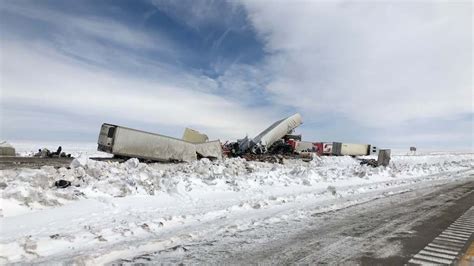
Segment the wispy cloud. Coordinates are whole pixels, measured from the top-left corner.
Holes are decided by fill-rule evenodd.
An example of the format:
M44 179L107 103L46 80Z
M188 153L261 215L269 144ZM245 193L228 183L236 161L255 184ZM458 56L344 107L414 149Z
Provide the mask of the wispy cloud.
M339 1L333 2L315 1L299 1L289 4L283 1L270 2L264 1L244 1L249 17L271 56L268 60L268 67L275 78L265 88L272 94L274 103L299 108L315 116L336 113L368 126L383 127L401 125L405 121L418 118L432 118L472 112L473 93L472 74L472 2L394 2Z
M261 123L272 116L268 110L256 108L250 109L245 108L238 103L226 98L194 90L159 83L153 80L139 79L129 76L122 76L93 67L85 68L84 64L70 59L46 47L40 47L34 50L28 48L18 43L5 43L3 48L7 51L2 60L2 73L5 77L2 82L2 100L11 104L26 104L43 108L51 107L86 116L91 116L98 114L108 117L113 121L136 120L151 124L182 126L192 125L209 130L215 136L239 137L244 132L255 133Z
M123 123L132 121L169 127L193 126L205 131L212 136L223 138L237 138L246 133L255 134L263 124L276 118L275 108L255 106L251 108L246 107L246 103L220 92L222 81L208 77L199 72L179 64L173 64L173 60L179 60L178 54L182 46L157 32L150 33L142 29L134 28L109 18L100 18L88 15L64 14L53 9L42 6L35 8L20 4L16 5L9 2L2 6L2 11L35 21L47 23L50 27L47 34L54 39L43 38L35 39L12 32L2 37L2 90L3 112L21 119L35 119L31 112L18 112L7 109L12 106L21 106L48 112L59 112L71 117L83 117L100 116L110 122ZM53 131L64 127L65 120L51 118L50 124L43 126ZM9 126L13 126L15 118L2 118ZM152 50L151 57L142 50ZM224 83L232 83L232 78L228 77ZM97 128L91 128L90 132L96 132ZM163 60L162 56L167 56L169 60Z
M87 37L115 43L117 45L126 47L132 49L151 49L156 50L165 49L166 52L172 52L171 43L163 36L151 35L140 30L110 19L90 15L86 16L79 16L70 14L66 14L50 8L44 7L40 5L32 7L28 5L23 5L12 2L5 1L0 6L0 10L18 16L22 16L31 19L45 22L59 29L59 31L69 37L73 37L76 35L82 35L75 37Z

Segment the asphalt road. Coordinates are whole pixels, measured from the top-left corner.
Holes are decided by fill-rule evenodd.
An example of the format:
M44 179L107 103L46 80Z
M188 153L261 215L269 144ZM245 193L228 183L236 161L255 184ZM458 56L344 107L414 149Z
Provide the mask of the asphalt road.
M261 246L259 250L237 254L228 258L227 262L237 262L241 264L254 263L289 264L351 264L374 265L403 265L415 254L433 239L474 204L474 175L470 180L444 185L440 185L433 188L416 190L386 198L379 199L331 213L320 215L315 215L315 222L307 228L289 238L272 241Z
M315 209L309 217L298 221L276 223L243 230L224 238L220 236L204 238L200 241L187 243L168 250L163 250L113 262L118 264L125 263L217 264L248 265L257 264L278 265L297 264L312 265L316 264L371 265L404 265L422 249L474 204L474 175L468 175L463 178L451 181L422 182L416 185L408 185L397 192L375 199L370 199L343 209L333 211L321 212Z

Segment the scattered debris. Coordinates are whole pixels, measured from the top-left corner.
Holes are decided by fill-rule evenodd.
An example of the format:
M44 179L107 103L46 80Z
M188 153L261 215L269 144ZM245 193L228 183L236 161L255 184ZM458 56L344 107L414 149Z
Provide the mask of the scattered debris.
M337 193L336 188L333 186L328 186L327 189L331 194L335 196Z
M102 242L107 242L107 238L106 240L102 235L99 235L94 238Z
M60 188L65 188L71 186L71 182L66 180L61 180L63 179L57 181L53 184L57 187Z
M373 167L377 167L378 165L377 160L373 159L361 159L360 165L368 165Z
M388 166L390 161L391 150L389 149L384 149L379 151L378 158L377 160L373 159L361 159L360 165L368 165L373 167L384 166Z
M59 239L60 237L60 235L58 234L55 234L48 236L52 239Z
M292 145L290 143L286 142L282 139L281 139L276 142L268 149L268 153L271 154L277 154L286 155L290 155L294 153L294 149Z
M62 152L62 148L63 147L59 146L56 151L57 152L52 152L48 149L46 148L40 149L39 148L38 153L34 154L34 157L45 158L52 158L71 157L71 154L67 154L64 152Z
M247 154L242 154L244 155L240 156L248 161L255 161L272 163L276 163L283 164L283 161L284 157L280 155L273 155L267 154L269 155L259 154L260 155L249 153L245 153Z

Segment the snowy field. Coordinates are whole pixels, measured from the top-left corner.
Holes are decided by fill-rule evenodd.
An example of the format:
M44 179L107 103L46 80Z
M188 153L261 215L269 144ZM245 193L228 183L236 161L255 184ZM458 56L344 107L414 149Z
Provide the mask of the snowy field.
M472 153L440 153L414 156L394 155L389 167L373 168L359 165L358 161L350 157L320 157L308 163L289 159L283 165L257 162L248 162L242 159L228 159L217 163L205 159L189 164L143 164L134 158L122 164L87 160L88 156L108 156L94 151L96 146L79 149L73 145L64 145L63 150L79 157L71 163L71 168L53 168L0 170L1 207L0 230L0 263L18 262L37 263L63 262L95 265L138 256L147 253L163 251L163 256L179 256L180 252L185 252L187 243L204 242L208 239L225 239L259 226L285 221L291 226L292 221L308 219L310 213L332 211L433 183L441 184L467 178L474 173L474 157ZM38 147L14 144L20 154L30 154ZM62 189L56 188L53 183L61 178L72 182L72 186Z
M97 151L97 143L83 142L79 142L51 141L47 142L29 141L13 141L9 143L14 146L18 155L23 156L31 156L36 153L37 153L39 149L47 148L51 151L56 151L59 145L65 153L70 154L74 157L111 157L112 155L103 152Z

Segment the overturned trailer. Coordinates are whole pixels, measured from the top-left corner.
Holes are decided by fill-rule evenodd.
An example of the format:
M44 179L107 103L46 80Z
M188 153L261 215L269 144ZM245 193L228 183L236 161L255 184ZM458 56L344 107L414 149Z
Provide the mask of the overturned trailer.
M254 138L250 139L247 137L243 139L237 141L237 143L232 143L233 147L232 148L237 155L242 154L249 152L256 154L262 154L267 153L268 149L274 144L278 141L282 140L285 136L292 133L294 129L302 124L301 114L297 113L293 115L283 119L277 121L263 131Z
M253 144L252 150L254 153L259 150L263 153L273 144L277 141L281 139L286 135L292 132L296 128L302 124L302 119L301 114L297 113L293 115L281 120L277 121L254 138L253 140L254 146Z
M222 159L222 148L219 140L215 141L201 143L197 144L171 137L129 128L105 123L101 127L98 140L98 150L112 154L118 157L137 158L146 160L166 162L191 162L204 157L214 159Z

